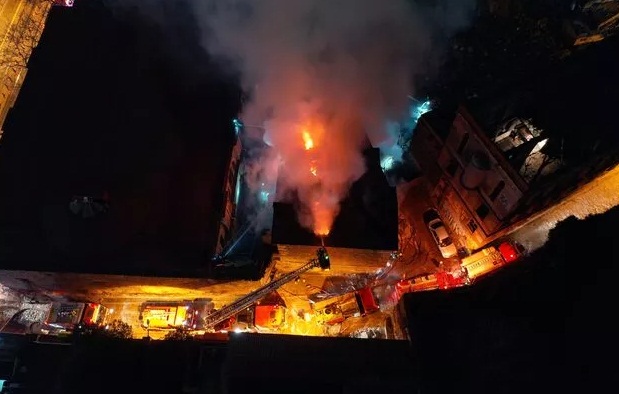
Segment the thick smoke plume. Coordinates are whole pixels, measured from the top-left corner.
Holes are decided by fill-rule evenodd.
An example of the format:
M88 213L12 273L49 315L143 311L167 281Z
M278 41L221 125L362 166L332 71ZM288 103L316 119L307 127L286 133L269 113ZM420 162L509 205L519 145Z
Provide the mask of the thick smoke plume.
M194 11L205 49L233 74L240 75L243 87L250 97L243 110L242 119L246 125L258 125L266 130L264 137L277 153L253 161L251 172L262 176L265 181L278 179L277 196L294 200L297 205L300 223L317 233L328 232L348 189L365 171L361 150L368 136L374 146L394 146L398 129L386 126L406 117L414 76L427 72L437 53L437 44L467 23L476 0L139 0L124 1L146 11L161 23L169 23L166 10L174 4L190 5ZM259 178L251 182L258 188L265 182ZM115 4L119 0L105 0Z
M251 93L251 99L243 110L242 119L246 124L265 125L265 139L279 154L278 196L296 199L300 224L319 234L327 234L349 188L365 171L361 150L367 135L374 146L390 143L386 122L403 119L408 109L408 96L411 92L413 76L421 72L431 51L434 37L444 37L463 25L468 17L473 1L429 1L386 0L204 0L195 2L199 17L205 24L204 43L211 54L226 60L240 73L244 89Z

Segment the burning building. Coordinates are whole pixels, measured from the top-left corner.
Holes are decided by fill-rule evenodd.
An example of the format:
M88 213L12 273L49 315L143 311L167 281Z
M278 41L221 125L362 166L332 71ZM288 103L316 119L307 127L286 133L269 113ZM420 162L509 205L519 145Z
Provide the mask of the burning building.
M316 256L316 249L324 242L332 261L331 268L333 274L361 273L382 268L392 252L398 249L398 212L395 188L390 187L380 166L380 157L378 149L368 148L364 153L366 172L352 186L347 197L341 202L339 213L335 218L329 232L324 235L316 234L299 223L294 202L274 202L272 241L278 248L277 267L283 271L292 271Z

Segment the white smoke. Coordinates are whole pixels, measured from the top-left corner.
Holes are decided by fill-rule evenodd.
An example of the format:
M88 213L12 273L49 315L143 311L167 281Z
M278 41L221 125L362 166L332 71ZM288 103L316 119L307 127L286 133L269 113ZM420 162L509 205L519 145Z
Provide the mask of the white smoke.
M190 4L194 12L204 47L231 75L239 75L243 88L251 97L243 110L242 119L245 123L265 126L271 143L284 163L283 170L278 176L280 189L277 195L295 194L299 204L299 218L302 224L315 230L317 220L332 222L350 186L365 171L361 148L368 137L374 146L392 147L398 130L386 125L406 118L409 107L408 97L414 90L413 77L428 72L447 37L467 24L475 7L476 0L196 0L190 1L134 0L129 2L154 15L160 23L168 23L166 10L173 4ZM311 156L302 153L301 129L310 126L316 146ZM262 171L252 167L253 172L262 174L274 167L272 160L256 160L252 165L268 164ZM309 174L310 161L318 163L317 175ZM254 184L261 185L262 181L254 180Z
M209 52L240 73L243 88L251 93L252 99L244 109L242 117L246 123L266 125L268 140L277 150L285 164L279 176L279 186L293 192L300 201L299 218L302 224L316 231L317 221L332 222L350 186L365 171L360 149L367 135L373 145L393 149L398 129L385 125L406 118L413 77L422 72L432 54L434 39L447 37L468 21L475 2L463 0L423 2L400 0L296 0L202 0L193 3L204 28L204 44ZM318 193L316 179L307 173L309 159L300 152L300 129L308 124L319 123L319 132L312 133L317 145L319 169ZM318 200L322 208L319 213L314 207ZM277 195L287 195L280 190Z

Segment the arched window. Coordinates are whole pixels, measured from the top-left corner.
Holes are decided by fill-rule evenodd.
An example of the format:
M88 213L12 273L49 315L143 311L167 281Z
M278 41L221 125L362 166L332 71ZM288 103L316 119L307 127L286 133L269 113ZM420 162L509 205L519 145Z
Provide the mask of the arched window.
M498 196L504 188L505 186L505 182L502 180L497 183L497 184L489 196L489 197L491 201L495 201Z
M458 146L457 151L458 154L461 154L469 139L469 134L467 131L462 138Z

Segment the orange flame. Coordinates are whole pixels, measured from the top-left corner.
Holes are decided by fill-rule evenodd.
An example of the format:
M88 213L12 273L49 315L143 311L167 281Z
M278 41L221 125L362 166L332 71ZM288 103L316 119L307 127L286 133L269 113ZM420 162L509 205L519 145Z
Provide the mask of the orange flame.
M302 134L303 137L305 150L310 150L314 148L314 142L309 132L304 130Z
M313 124L311 128L306 126L302 130L301 135L303 140L305 151L307 151L305 158L310 174L320 180L320 173L318 169L321 163L319 163L320 153L316 149L316 138L320 139L324 132L320 124ZM333 221L333 212L324 205L322 200L324 196L323 194L316 195L311 207L312 225L315 235L323 237L328 235Z
M328 236L330 232L330 229L326 228L317 228L319 229L315 230L315 234L319 236L324 237Z
M315 201L312 210L312 214L314 222L313 225L315 234L322 237L327 236L330 232L331 225L333 220L331 212L323 206L322 207L319 201Z

